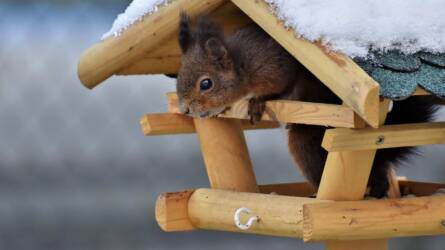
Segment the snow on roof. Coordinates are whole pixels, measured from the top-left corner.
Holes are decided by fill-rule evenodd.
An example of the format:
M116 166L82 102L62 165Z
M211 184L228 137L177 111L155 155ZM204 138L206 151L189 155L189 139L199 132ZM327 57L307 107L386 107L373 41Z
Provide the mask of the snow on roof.
M330 48L344 53L352 57L363 57L367 55L370 49L379 50L397 49L405 53L410 54L422 50L433 52L445 52L445 0L339 0L335 1L329 0L266 0L274 9L276 15L285 22L286 26L293 28L301 36L311 41L320 40Z
M277 17L284 21L286 26L294 29L300 36L311 41L319 40L333 50L342 52L352 57L364 57L368 55L370 50L381 50L396 49L408 54L414 53L418 51L445 52L445 16L442 12L445 8L445 0L363 0L359 1L355 0L264 0L270 4ZM133 0L124 13L120 14L109 31L102 37L116 36L126 28L147 14L154 13L160 5L168 4L168 0Z
M157 11L159 6L168 4L168 0L133 0L123 13L119 14L115 20L110 30L103 35L102 40L111 36L117 36L124 30L137 21L142 19L143 16L147 14L151 14Z

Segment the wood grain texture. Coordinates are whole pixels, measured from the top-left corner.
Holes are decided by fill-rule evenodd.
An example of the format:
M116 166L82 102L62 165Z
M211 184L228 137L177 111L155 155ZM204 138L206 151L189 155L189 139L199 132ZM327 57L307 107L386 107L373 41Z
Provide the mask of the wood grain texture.
M315 75L319 79L345 102L348 106L352 108L369 124L374 127L378 127L379 123L379 86L376 82L348 57L342 54L329 51L319 43L312 43L308 41L297 37L294 31L284 27L283 23L273 14L268 4L261 0L252 1L238 0L231 0L236 5L259 25L291 54Z
M259 191L243 132L240 120L211 118L205 119L195 118L194 123L198 136L204 161L211 187L213 188L249 192L257 192Z
M360 151L329 152L326 162L320 185L317 194L317 198L325 200L348 201L354 201L363 199L367 188L368 181L375 155L376 150L364 150ZM326 249L331 250L360 249L379 250L383 250L388 248L388 241L383 239L381 240L355 241L346 241L332 240L326 241ZM379 112L379 121L383 124L386 118L387 112L390 101L385 99L380 103Z
M357 116L353 110L345 106L332 104L316 103L294 101L282 100L266 101L266 109L262 117L262 121L274 121L284 123L294 123L315 125L339 127L354 128L364 127L365 123ZM248 100L241 100L232 105L231 108L218 116L224 118L231 118L248 120ZM167 93L168 105L168 111L174 113L180 113L178 97L177 97L176 93Z
M141 59L129 65L127 65L115 74L122 75L151 74L173 74L177 73L180 65L181 52L178 43L177 32L175 32L170 38L166 39L164 43L159 45L155 50L145 53ZM229 1L208 15L208 17L215 21L223 27L225 34L230 34L235 30L252 22L252 20L248 17L232 3Z
M81 56L78 66L78 75L82 83L89 88L93 88L123 68L142 58L145 54L158 48L160 44L170 39L177 30L181 11L185 11L189 15L193 17L210 13L227 2L223 0L177 0L171 2L168 6L160 7L157 12L142 18L142 20L133 24L130 29L125 30L120 36L114 37L110 37L100 42L89 49Z
M168 193L161 194L157 199L156 204L155 214L156 220L163 231L169 232L178 231L186 231L195 229L195 228L189 219L188 212L188 202L190 197L193 193L193 189L180 192Z
M412 146L428 145L433 144L441 144L445 143L445 122L436 122L434 123L402 124L403 125L389 125L378 128L379 129L367 128L354 130L350 129L330 129L326 131L322 145L326 150L331 152L364 150Z
M445 217L445 196L433 196L429 197L382 200L376 200L348 202L340 202L320 204L308 204L304 205L304 241L337 240L383 239L387 238L432 235L441 235L445 234L445 228L441 227L441 222Z
M155 113L153 114L146 114L140 119L140 123L143 134L147 136L167 135L178 134L185 134L196 133L193 118L185 115L169 113ZM256 124L252 124L246 120L241 120L241 126L243 130L270 129L277 128L281 127L279 123L268 121L262 121Z
M302 226L303 222L302 205L308 203L317 202L315 203L328 202L309 198L294 197L286 196L222 191L224 190L197 189L189 200L188 211L189 217L194 226L201 229L218 230L278 236L302 238ZM235 226L234 219L234 212L241 207L245 207L251 210L251 212L260 217L260 221L255 223L247 230L241 230ZM241 222L246 222L249 216L244 214L241 218Z

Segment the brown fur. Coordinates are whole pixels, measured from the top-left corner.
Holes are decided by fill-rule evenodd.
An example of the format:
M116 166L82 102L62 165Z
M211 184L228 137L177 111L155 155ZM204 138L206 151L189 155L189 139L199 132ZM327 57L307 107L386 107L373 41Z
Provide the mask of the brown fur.
M183 54L177 82L177 91L183 110L188 110L192 115L204 117L217 115L236 101L247 97L252 98L249 103L255 104L249 115L255 115L255 108L261 107L258 103L273 98L329 103L340 103L339 99L312 74L258 26L252 25L241 29L228 37L224 37L221 27L203 18L198 21L196 30L191 29L188 18L183 14L180 27L179 41ZM315 186L319 185L327 154L321 144L326 127L295 124L288 124L289 148L294 160L308 180ZM382 150L377 155L370 178L371 194L378 197L384 196L389 186L387 178L387 171L391 162L396 162L406 156L410 149L403 149ZM428 102L419 103L416 99L410 99L395 106L394 110L388 117L390 123L424 122L429 120L434 110ZM202 92L199 87L200 81L203 77L213 79L214 87ZM414 116L402 113L408 110L412 114L423 114Z

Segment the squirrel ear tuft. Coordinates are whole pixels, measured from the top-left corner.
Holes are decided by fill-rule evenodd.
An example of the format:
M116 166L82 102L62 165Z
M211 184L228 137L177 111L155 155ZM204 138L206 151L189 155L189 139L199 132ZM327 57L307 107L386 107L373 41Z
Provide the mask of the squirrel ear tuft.
M205 44L205 49L210 58L217 61L222 61L226 59L227 57L227 49L222 41L217 38L211 37L213 38L208 39Z
M192 42L192 36L190 26L190 17L183 12L181 14L179 28L179 36L178 34L179 45L183 53L187 51L190 46Z

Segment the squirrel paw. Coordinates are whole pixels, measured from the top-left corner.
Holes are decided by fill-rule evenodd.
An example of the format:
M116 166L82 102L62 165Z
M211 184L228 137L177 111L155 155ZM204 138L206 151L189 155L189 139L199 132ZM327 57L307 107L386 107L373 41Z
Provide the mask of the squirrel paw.
M255 123L260 121L263 113L264 113L265 109L265 101L263 101L258 98L252 98L249 100L248 111L248 116L249 114L251 124L255 124Z

